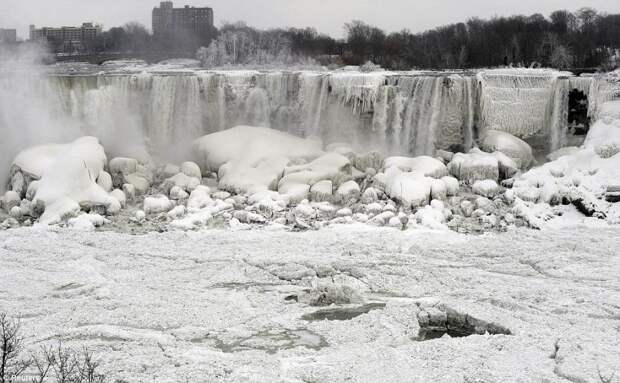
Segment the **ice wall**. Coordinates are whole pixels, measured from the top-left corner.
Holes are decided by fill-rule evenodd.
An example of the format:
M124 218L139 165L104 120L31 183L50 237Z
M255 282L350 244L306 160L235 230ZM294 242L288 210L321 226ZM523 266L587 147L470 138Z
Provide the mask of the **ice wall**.
M288 132L301 137L319 136L324 143L347 142L359 150L377 150L396 155L434 155L436 149L468 150L486 129L502 130L524 138L541 137L549 143L549 150L557 149L565 143L568 92L575 87L590 95L593 116L598 105L610 96L607 81L569 77L565 73L548 70L505 69L484 71L474 74L458 74L410 72L382 72L366 73L342 71L329 72L293 71L165 71L105 72L83 75L52 75L30 81L27 87L23 86L24 79L9 76L0 80L0 125L31 129L37 143L54 141L63 142L83 134L98 136L110 156L128 156L159 161L179 161L188 158L191 141L197 137L239 125L265 126ZM30 104L32 111L16 113Z
M79 122L84 133L99 136L106 149L119 154L144 148L151 154L168 159L182 159L189 142L196 137L242 124L275 128L304 137L317 136L327 142L347 141L360 149L379 150L395 154L433 154L436 148L464 148L472 145L476 108L476 83L472 77L439 75L343 72L302 72L211 71L205 72L114 74L101 74L82 76L56 76L50 79L50 88L43 97L57 99L66 114Z

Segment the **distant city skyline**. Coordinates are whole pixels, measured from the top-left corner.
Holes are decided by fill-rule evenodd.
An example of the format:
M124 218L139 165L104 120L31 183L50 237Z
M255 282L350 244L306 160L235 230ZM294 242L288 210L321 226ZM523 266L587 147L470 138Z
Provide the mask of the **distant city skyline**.
M189 5L199 7L207 6L214 9L216 28L224 22L246 21L249 25L261 28L288 27L313 27L336 38L343 37L343 24L356 18L377 26L389 32L398 31L406 28L417 33L441 25L464 21L471 17L489 18L495 16L541 13L547 17L553 10L564 9L574 11L584 6L592 7L607 13L620 13L620 3L616 0L591 0L586 3L573 0L522 0L518 2L498 2L494 0L472 0L468 1L448 0L418 1L412 0L262 0L180 0L175 2L175 6ZM5 12L0 13L0 28L16 28L21 39L28 39L28 25L46 26L81 25L83 21L102 24L105 30L134 20L151 29L151 10L159 4L159 0L105 0L3 0Z

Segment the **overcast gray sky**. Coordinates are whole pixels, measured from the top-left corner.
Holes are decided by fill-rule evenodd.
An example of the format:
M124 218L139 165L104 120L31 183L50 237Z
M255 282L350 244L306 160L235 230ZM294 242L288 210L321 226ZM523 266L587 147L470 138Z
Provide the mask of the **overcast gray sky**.
M250 25L262 28L282 26L312 26L335 37L342 37L344 23L354 19L359 19L378 26L388 31L396 31L406 28L416 32L453 22L463 21L472 16L485 17L500 15L541 13L547 16L552 10L563 9L575 10L584 6L594 7L600 11L611 13L620 13L620 0L511 0L309 0L176 0L175 7L187 4L195 6L209 6L214 8L217 27L224 21L245 21ZM152 8L159 4L159 0L0 0L3 5L0 14L0 28L17 28L21 38L27 37L29 23L42 26L78 25L85 20L103 24L105 29L132 21L138 21L150 28L150 16Z

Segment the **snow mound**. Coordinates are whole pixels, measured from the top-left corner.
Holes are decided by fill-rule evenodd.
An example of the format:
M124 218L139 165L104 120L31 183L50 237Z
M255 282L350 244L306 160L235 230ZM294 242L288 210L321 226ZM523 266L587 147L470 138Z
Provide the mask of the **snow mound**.
M532 169L515 180L513 187L513 192L517 199L515 207L515 215L523 217L534 227L539 227L553 214L551 206L566 202L571 202L584 214L604 219L612 208L612 204L604 200L609 190L614 190L620 183L620 152L609 149L620 143L620 125L616 124L617 120L601 118L591 128L581 149L568 151L553 161L536 168ZM601 109L612 110L618 107L618 102L610 102Z
M45 171L50 167L67 146L60 144L49 144L47 145L37 146L23 150L14 159L12 166L29 175L36 179L40 179Z
M48 224L53 224L75 215L80 211L80 206L94 207L101 206L106 208L120 204L112 197L96 182L98 175L102 173L107 160L103 147L99 143L98 139L93 137L82 137L69 144L35 147L22 152L18 155L15 163L29 164L43 159L50 162L37 169L42 171L33 201L34 205L38 206L44 210L39 223ZM54 158L51 153L57 153Z
M534 160L532 149L526 142L506 132L494 130L489 130L482 139L480 145L481 149L486 152L491 153L498 151L506 155L515 161L518 167L522 169L528 168Z
M390 157L386 159L384 165L386 169L388 168L395 167L404 172L410 172L419 174L425 177L440 178L448 175L448 170L444 164L438 159L427 156L421 156L413 158L405 157Z
M293 160L312 160L324 154L320 141L299 138L283 132L267 128L244 126L238 126L227 130L205 136L194 141L193 151L198 163L203 170L216 171L220 178L220 188L239 194L252 194L262 190L275 189L287 165Z
M430 201L432 187L434 179L417 173L403 172L399 169L394 167L386 170L385 175L386 180L385 193L393 199L409 207L416 207L428 205Z

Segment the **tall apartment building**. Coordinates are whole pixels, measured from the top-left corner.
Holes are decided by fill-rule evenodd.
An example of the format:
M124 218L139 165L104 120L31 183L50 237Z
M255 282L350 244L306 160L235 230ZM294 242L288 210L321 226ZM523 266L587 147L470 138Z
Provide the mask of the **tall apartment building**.
M4 29L0 28L0 43L11 44L13 44L17 42L17 34L16 29Z
M160 7L154 7L152 14L152 27L155 38L164 38L173 36L186 38L187 39L196 38L199 42L203 43L213 37L214 31L214 16L213 9L208 7L191 7L187 5L182 8L174 8L172 1L165 1L160 3Z
M83 23L81 27L71 27L65 26L58 28L45 27L38 29L33 25L30 25L30 41L47 42L52 44L57 51L66 52L66 53L79 52L86 50L88 45L94 41L101 32L101 28L90 23Z

